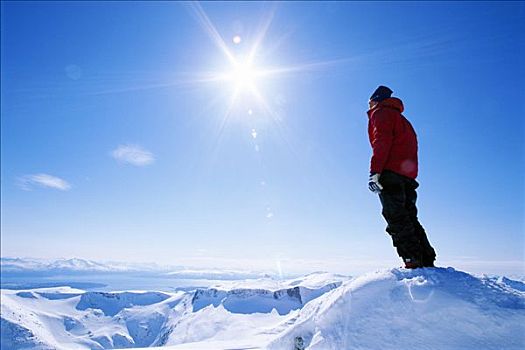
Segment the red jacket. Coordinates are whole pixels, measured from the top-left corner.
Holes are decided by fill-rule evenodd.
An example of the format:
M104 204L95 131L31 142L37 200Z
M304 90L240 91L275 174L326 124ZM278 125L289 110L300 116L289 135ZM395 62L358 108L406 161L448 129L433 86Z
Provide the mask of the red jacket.
M415 132L409 121L401 114L404 109L402 101L400 99L392 97L382 101L375 107L367 112L369 117L368 131L369 137L373 152L370 171L374 173L380 173L384 170L390 170L396 173L414 179L418 176L417 137Z

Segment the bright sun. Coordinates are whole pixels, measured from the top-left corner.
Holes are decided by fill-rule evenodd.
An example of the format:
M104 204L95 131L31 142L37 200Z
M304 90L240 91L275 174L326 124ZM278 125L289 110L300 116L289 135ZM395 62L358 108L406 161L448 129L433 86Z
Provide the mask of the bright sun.
M255 103L266 113L273 116L274 114L263 93L258 85L269 77L295 70L284 67L262 67L254 62L260 61L261 56L258 55L262 43L273 18L274 10L266 15L260 29L250 41L246 41L239 33L232 37L231 42L235 45L235 49L231 48L219 33L198 2L194 2L191 6L198 18L200 23L213 41L223 54L229 64L223 71L217 72L211 72L200 81L219 82L226 83L231 86L233 92L229 101L226 116L231 112L236 103L242 99L249 104ZM253 114L253 110L250 107L249 114Z
M236 90L240 92L253 89L255 87L255 83L257 76L257 72L256 68L252 66L250 62L237 61L232 64L232 69L228 76L228 80L232 81L234 85Z

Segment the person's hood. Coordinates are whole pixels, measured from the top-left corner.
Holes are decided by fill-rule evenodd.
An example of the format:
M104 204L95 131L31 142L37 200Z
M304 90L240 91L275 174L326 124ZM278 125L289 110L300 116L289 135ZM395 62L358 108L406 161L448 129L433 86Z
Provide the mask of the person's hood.
M391 108L396 110L400 113L404 112L404 107L402 101L398 98L394 97L390 97L378 103L375 107L371 109L367 112L370 117L371 113L376 110L382 108Z

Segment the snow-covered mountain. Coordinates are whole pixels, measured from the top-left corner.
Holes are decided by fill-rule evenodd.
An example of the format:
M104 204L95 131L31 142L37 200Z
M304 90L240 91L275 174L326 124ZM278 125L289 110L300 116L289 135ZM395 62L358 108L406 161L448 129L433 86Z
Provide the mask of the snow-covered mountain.
M184 279L198 279L221 280L240 280L257 278L266 277L270 277L271 275L267 273L261 272L256 272L236 270L214 269L204 269L184 268L180 268L175 271L171 271L165 274L169 277Z
M309 303L298 312L294 324L267 345L267 349L282 349L291 348L296 337L302 337L308 349L523 349L525 345L525 301L524 284L506 279L477 278L471 275L450 269L420 269L414 270L396 269L366 275L353 280Z
M297 279L279 280L268 278L222 282L208 288L177 292L133 291L104 293L80 290L67 287L24 290L1 290L1 349L99 349L141 347L157 347L167 349L293 349L296 342L303 342L306 349L523 349L525 344L525 284L505 278L476 277L453 269L436 268L411 270L399 269L380 271L355 278L324 273L314 273Z
M16 349L24 347L48 349L99 349L174 344L179 344L214 337L221 333L220 328L226 328L226 338L232 324L240 323L252 333L258 331L260 327L254 327L254 322L262 327L285 319L290 312L301 308L309 301L342 284L349 277L323 274L327 284L323 285L315 273L300 280L278 281L268 278L244 281L244 287L226 288L220 284L210 288L174 293L137 291L117 292L89 292L68 287L21 290L3 290L1 299L2 349ZM272 284L272 288L262 289L255 286ZM213 324L211 328L204 323Z
M142 263L110 262L99 262L91 260L78 258L58 259L17 258L0 257L0 268L3 273L27 273L42 272L50 274L55 273L74 272L112 272L163 272L167 273L172 270L186 269L186 267L178 266L164 266L153 263Z
M153 264L113 262L99 262L91 260L75 258L50 260L29 258L16 258L0 257L0 270L2 274L11 276L14 275L45 275L49 276L66 274L105 273L154 273L165 278L184 279L232 280L243 280L253 278L269 277L271 274L267 272L256 271L217 269L200 269L184 266L174 266Z
M49 273L80 272L115 272L138 271L143 271L154 270L157 266L143 265L135 265L120 263L102 263L89 260L76 258L51 260L26 258L12 258L2 257L0 260L0 268L3 273L22 273L45 272Z

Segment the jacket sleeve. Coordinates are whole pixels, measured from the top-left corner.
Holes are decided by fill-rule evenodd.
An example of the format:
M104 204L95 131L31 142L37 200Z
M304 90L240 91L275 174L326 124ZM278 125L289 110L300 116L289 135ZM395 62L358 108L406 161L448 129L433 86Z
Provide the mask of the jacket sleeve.
M381 173L388 159L393 140L394 120L393 116L388 111L382 110L383 111L378 111L372 115L369 122L370 134L370 142L373 150L373 154L371 160L371 167L370 169L371 173Z

